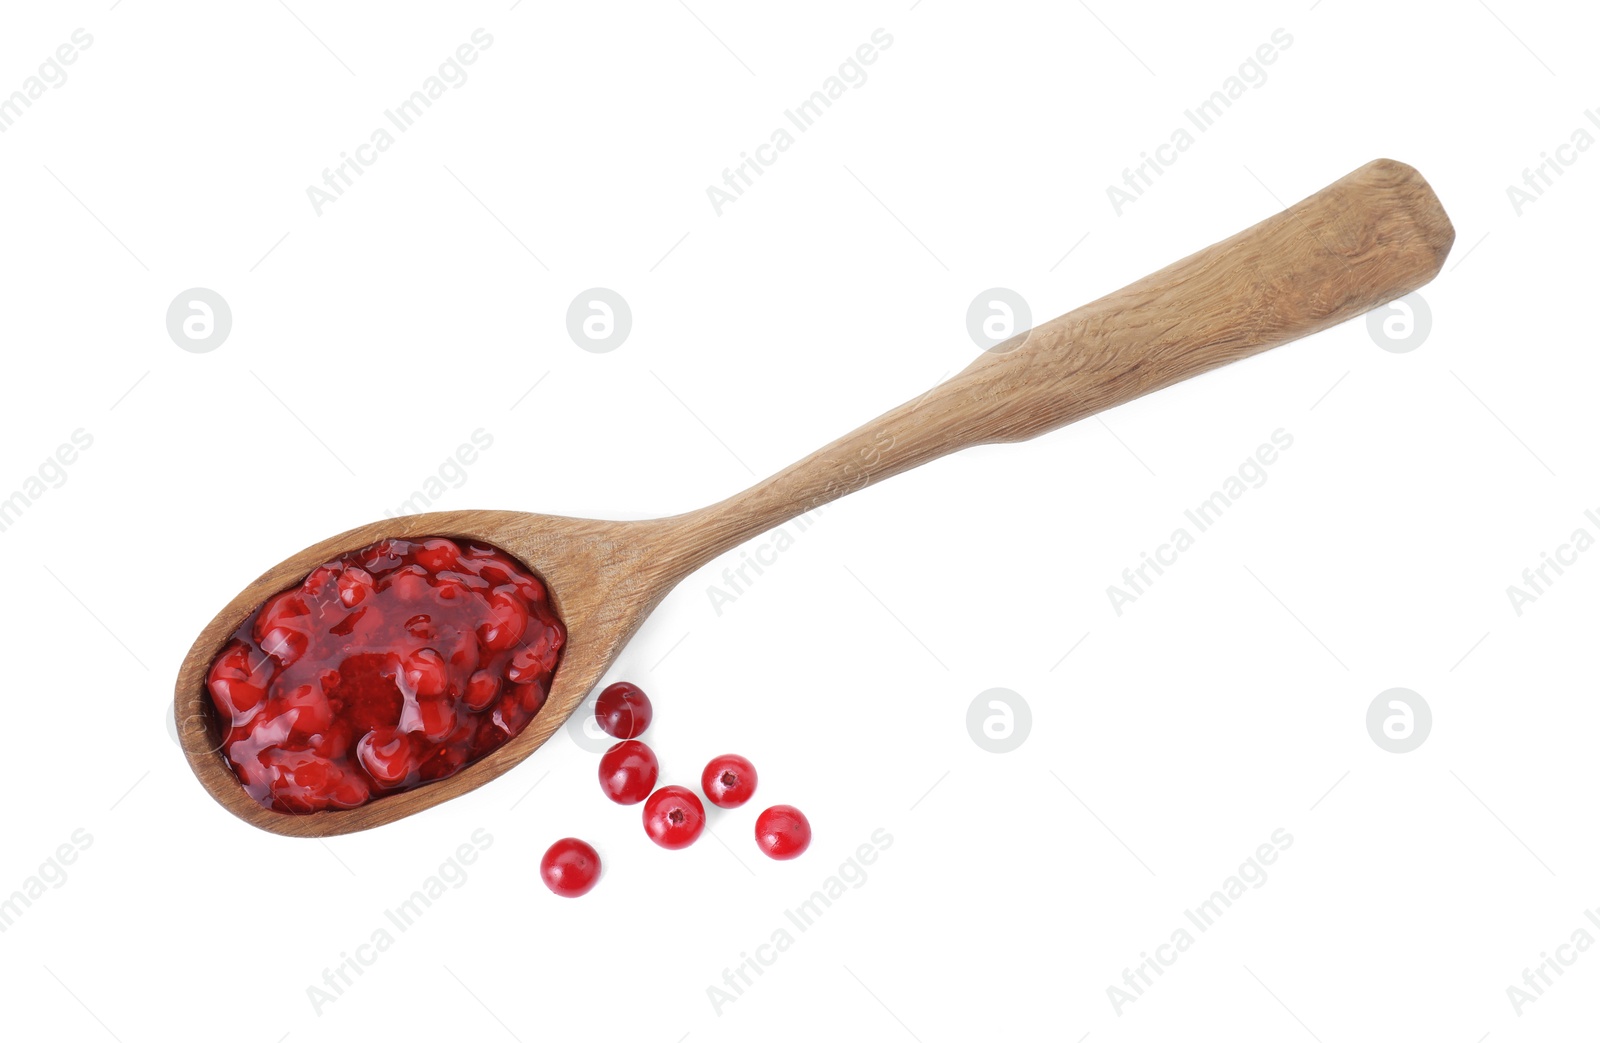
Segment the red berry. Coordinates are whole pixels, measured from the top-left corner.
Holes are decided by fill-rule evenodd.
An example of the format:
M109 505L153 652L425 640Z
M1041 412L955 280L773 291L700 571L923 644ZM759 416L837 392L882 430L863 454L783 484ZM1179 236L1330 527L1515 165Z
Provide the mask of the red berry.
M300 590L295 588L283 592L269 599L259 610L253 628L253 634L258 642L263 642L270 631L279 627L304 633L311 625L309 610Z
M330 804L342 808L352 808L365 803L372 798L369 784L357 771L345 772L341 781L332 788L329 797Z
M394 593L394 600L409 605L416 605L428 599L431 586L427 578L427 571L419 565L409 564L402 567L390 574L386 587Z
M449 673L443 658L430 646L415 651L406 662L404 676L416 695L423 697L443 695L449 685Z
M598 853L590 844L576 838L567 837L557 841L547 850L540 863L540 870L544 883L554 894L564 897L579 897L589 892L599 880L601 863Z
M479 670L471 674L464 697L464 701L468 708L474 711L482 711L500 694L501 682L499 677L487 670Z
M229 718L227 722L242 721L264 700L266 686L271 682L274 663L266 656L256 652L257 663L252 667L250 649L237 639L214 662L209 672L209 685L216 707Z
M617 682L604 689L596 701L595 714L600 727L609 735L622 739L632 739L643 733L651 722L653 713L650 701L644 692L636 685L626 682Z
M407 736L390 729L376 729L361 737L357 744L357 756L361 765L371 777L381 783L394 784L404 782L416 765Z
M704 828L705 816L702 803L693 792L681 786L669 785L658 790L644 803L643 820L646 832L657 845L674 851L686 847L696 840Z
M439 572L453 567L460 560L460 548L451 540L444 538L433 538L422 541L421 548L415 551L415 559L431 572Z
M655 787L659 771L658 761L650 747L638 740L627 740L614 745L602 755L599 768L600 785L608 798L617 803L625 805L636 804L646 799Z
M374 582L372 576L359 566L351 565L342 571L337 582L338 598L344 606L353 608L364 600L374 590Z
M320 733L329 728L332 722L332 711L328 700L319 687L307 683L297 687L280 700L281 712L294 714L293 733L305 737Z
M429 740L436 743L443 742L455 731L458 723L458 712L456 702L448 697L424 697L417 701L417 720L420 721L422 734Z
M478 635L484 647L492 651L501 651L512 648L522 638L529 621L526 605L513 593L497 591L490 596L491 621L478 628Z
M529 683L541 677L548 677L554 670L559 652L559 642L552 640L554 631L542 628L539 637L527 636L513 654L506 670L506 678L514 684Z
M811 840L811 827L804 814L791 805L775 805L763 811L757 819L755 830L757 844L766 855L778 860L787 860L797 857L807 849Z
M273 626L266 632L259 643L262 650L275 657L285 666L291 665L303 656L309 645L309 639L304 631L287 626Z
M715 758L708 763L702 774L702 788L711 803L720 808L736 808L747 802L754 794L758 779L754 766L747 758L733 754L725 754Z

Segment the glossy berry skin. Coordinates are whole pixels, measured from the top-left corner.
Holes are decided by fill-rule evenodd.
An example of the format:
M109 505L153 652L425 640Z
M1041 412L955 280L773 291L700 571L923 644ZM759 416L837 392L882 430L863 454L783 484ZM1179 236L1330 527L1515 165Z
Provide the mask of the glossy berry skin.
M700 836L705 824L705 814L703 804L693 792L681 786L669 785L658 790L649 797L644 806L643 821L646 832L657 845L670 850L682 849L690 845Z
M595 715L600 728L609 735L621 739L633 739L640 735L648 728L653 716L652 706L646 694L638 686L628 682L617 682L604 689L595 703Z
M811 827L805 816L795 807L788 805L777 805L768 808L759 815L755 827L756 842L763 852L773 859L784 860L796 858L807 849L811 841Z
M655 787L659 772L658 761L650 747L639 740L625 740L614 745L602 755L599 766L599 779L602 790L609 799L618 804L631 805L645 800Z
M733 754L725 754L715 758L708 763L702 774L702 788L708 800L715 806L726 809L742 806L754 795L758 780L755 768L747 758Z
M543 881L554 894L563 897L579 897L589 892L599 880L601 864L597 851L590 845L580 839L568 837L557 841L548 849L541 861L540 870Z

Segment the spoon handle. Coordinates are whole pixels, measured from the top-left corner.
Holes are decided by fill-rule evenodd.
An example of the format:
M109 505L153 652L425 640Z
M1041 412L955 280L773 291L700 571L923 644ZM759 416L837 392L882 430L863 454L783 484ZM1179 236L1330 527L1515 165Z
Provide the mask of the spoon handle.
M1434 193L1416 169L1382 158L1367 164L1287 210L1087 305L1012 338L990 350L952 378L722 503L682 516L680 567L686 572L748 538L867 485L970 445L1025 440L1216 367L1324 329L1409 293L1437 276L1454 238L1454 229Z

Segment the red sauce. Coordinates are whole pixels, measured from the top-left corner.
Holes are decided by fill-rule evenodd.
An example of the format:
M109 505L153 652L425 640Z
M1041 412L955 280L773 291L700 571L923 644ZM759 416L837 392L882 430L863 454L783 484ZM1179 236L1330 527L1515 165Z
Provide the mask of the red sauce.
M291 813L351 808L449 776L486 755L520 732L544 704L566 635L541 582L504 552L483 543L426 537L416 541L389 539L343 555L313 570L301 583L274 596L249 616L211 665L206 682L225 734L222 750L247 792L268 809Z

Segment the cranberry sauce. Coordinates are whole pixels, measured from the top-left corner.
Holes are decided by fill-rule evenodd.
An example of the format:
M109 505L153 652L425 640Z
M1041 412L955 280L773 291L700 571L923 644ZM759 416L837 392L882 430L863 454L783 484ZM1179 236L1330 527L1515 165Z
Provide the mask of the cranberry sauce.
M521 731L544 704L566 635L541 582L507 554L483 543L426 538L384 540L318 566L298 585L272 597L249 616L211 665L206 682L225 734L222 750L249 795L268 808L288 813L350 808L447 777L492 752Z

